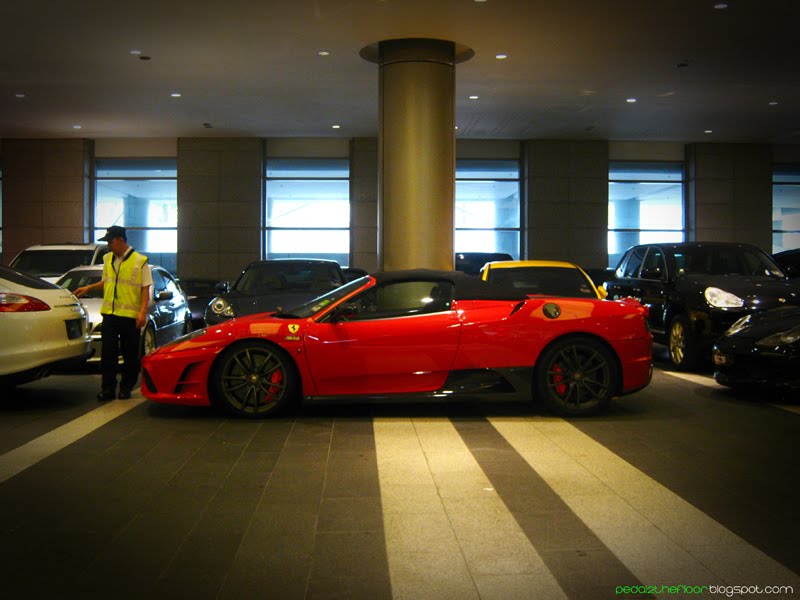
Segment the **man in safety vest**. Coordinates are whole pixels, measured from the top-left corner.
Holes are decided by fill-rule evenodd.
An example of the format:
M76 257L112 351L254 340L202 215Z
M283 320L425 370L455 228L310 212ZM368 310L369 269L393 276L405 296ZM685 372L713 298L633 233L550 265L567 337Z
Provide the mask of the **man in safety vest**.
M102 280L91 285L78 288L74 292L79 298L92 289L103 288L101 350L102 388L96 399L101 402L114 399L116 395L118 362L121 346L123 365L118 399L129 399L133 388L137 381L140 369L140 331L146 324L152 276L147 257L136 252L127 242L126 229L120 226L110 226L100 241L107 241L110 252L105 255Z

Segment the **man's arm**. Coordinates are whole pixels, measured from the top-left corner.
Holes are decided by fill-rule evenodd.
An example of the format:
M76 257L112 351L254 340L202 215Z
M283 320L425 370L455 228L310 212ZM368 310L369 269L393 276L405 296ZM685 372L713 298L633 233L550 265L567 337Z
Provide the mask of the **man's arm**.
M141 287L141 304L139 313L137 316L137 327L141 329L144 327L147 320L147 311L149 303L150 293L150 285L146 285Z
M82 297L90 291L97 289L102 289L103 285L103 281L101 280L89 285L80 287L76 289L73 293L76 297Z

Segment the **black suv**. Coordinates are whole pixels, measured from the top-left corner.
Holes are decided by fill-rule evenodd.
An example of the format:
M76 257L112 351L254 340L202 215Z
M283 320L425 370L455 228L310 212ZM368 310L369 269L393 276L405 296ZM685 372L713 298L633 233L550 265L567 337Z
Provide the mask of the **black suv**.
M715 242L686 242L635 246L627 250L616 269L615 277L605 283L609 300L633 297L649 308L649 325L656 341L668 346L671 360L676 368L686 370L696 367L701 359L709 357L713 342L743 315L759 310L786 305L800 305L800 282L789 280L771 258L757 247L746 244Z

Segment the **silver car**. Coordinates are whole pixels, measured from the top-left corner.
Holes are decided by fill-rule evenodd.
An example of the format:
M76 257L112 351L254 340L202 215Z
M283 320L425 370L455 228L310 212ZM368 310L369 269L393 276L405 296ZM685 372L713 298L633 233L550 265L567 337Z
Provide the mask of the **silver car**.
M187 298L175 279L167 270L157 266L151 266L153 282L148 310L148 318L141 339L141 354L145 355L158 347L174 340L192 330L191 317ZM94 290L80 299L89 314L89 329L92 341L92 355L89 361L99 361L101 356L102 316L100 312L102 304L102 290ZM56 284L73 292L77 288L100 281L102 277L102 265L75 267L58 279Z

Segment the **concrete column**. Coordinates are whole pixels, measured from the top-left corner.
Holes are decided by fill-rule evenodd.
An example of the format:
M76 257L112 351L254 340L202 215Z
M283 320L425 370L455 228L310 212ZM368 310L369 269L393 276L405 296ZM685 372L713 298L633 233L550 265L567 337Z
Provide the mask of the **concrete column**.
M379 64L379 172L378 199L379 215L378 255L379 269L390 270L423 267L449 270L453 268L455 165L455 63L472 57L473 52L448 41L429 39L400 39L383 41L360 51L363 58Z

